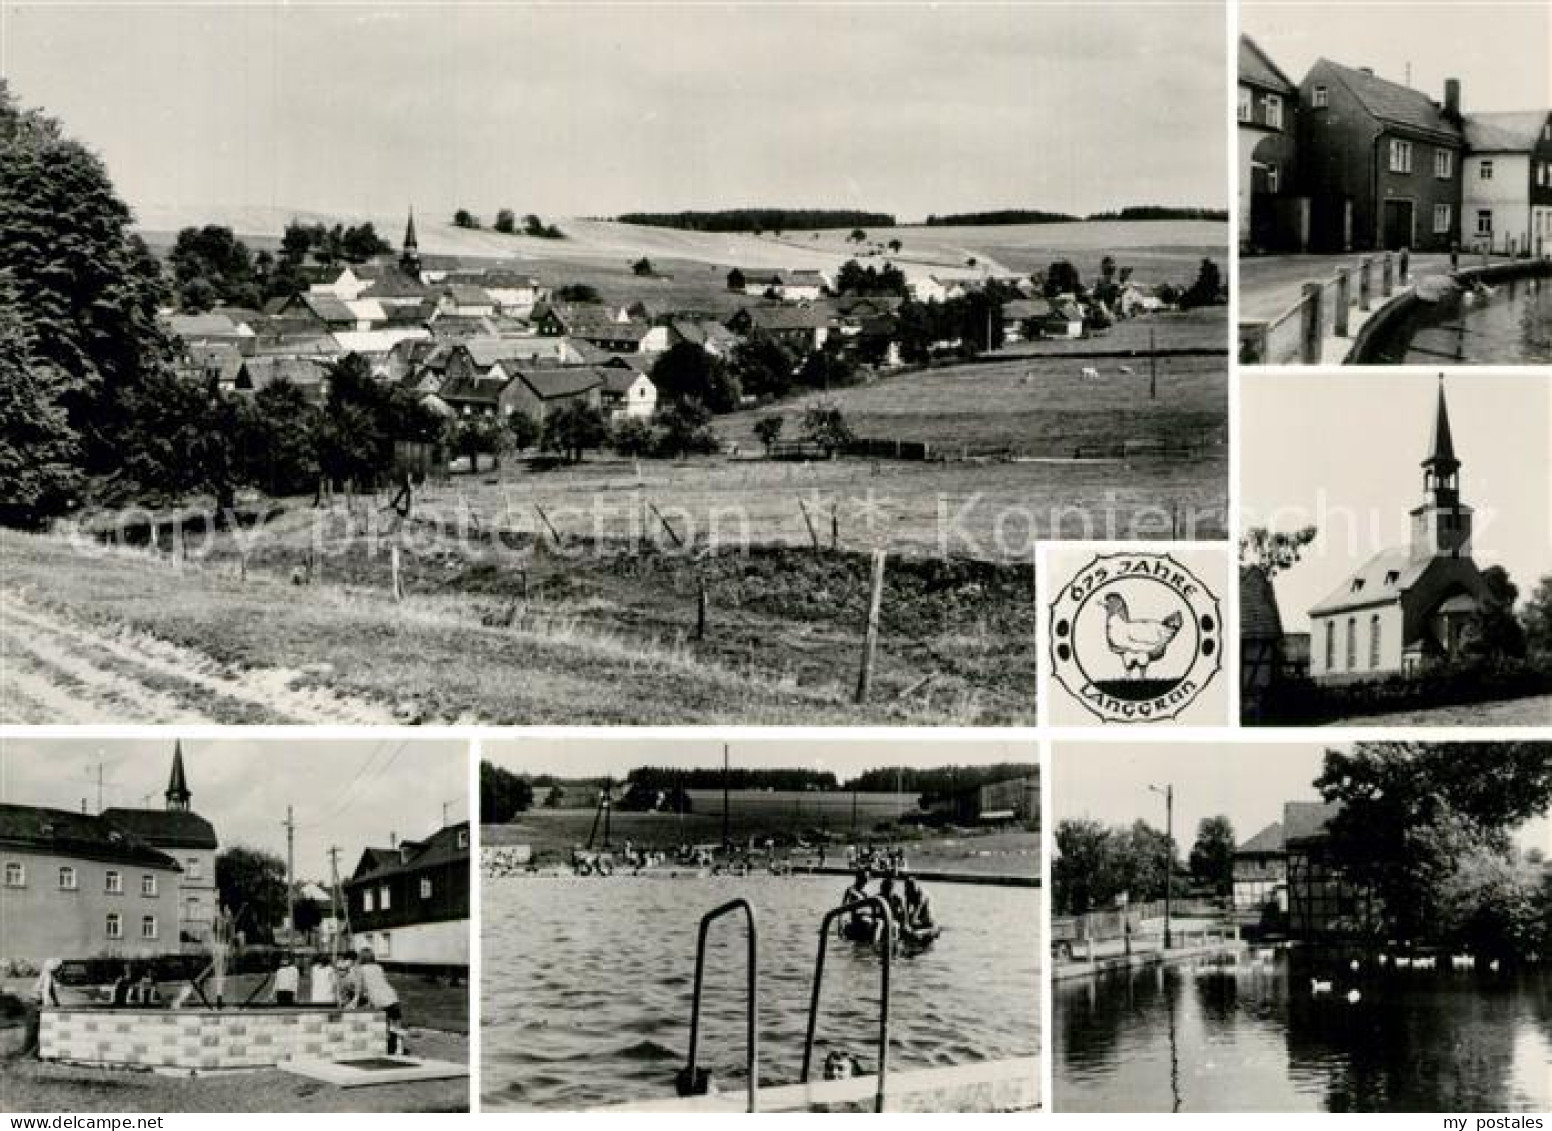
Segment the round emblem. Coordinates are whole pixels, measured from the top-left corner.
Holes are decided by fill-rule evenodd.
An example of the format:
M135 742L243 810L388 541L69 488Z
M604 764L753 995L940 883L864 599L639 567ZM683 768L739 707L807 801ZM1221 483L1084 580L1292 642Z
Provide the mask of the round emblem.
M1145 722L1176 717L1201 693L1221 667L1223 632L1218 599L1196 576L1166 553L1125 552L1098 556L1066 582L1050 606L1050 640L1054 675L1064 689L1105 722Z

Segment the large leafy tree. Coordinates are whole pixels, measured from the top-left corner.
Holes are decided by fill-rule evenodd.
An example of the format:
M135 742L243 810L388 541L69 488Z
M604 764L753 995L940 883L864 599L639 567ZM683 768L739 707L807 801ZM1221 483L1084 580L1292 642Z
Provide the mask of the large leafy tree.
M580 462L585 451L600 447L607 437L607 427L600 409L579 398L573 398L545 416L542 427L541 445L545 450L557 452L570 462Z
M66 137L57 122L38 111L21 108L5 82L0 79L0 259L12 297L6 379L16 384L22 371L34 374L31 387L15 387L7 395L14 403L64 411L64 432L56 415L46 413L50 435L79 444L80 468L88 474L113 472L119 468L130 403L150 378L166 370L169 349L155 319L164 288L158 264L143 242L130 231L131 212L116 194L103 162L82 144ZM67 501L61 492L34 493L35 505L10 513L11 520L40 521ZM0 481L0 494L12 499L12 483Z
M480 821L485 824L505 824L532 806L534 795L532 782L488 761L482 761L480 768Z
M699 401L714 413L729 412L737 406L740 394L738 381L723 361L692 342L679 342L661 355L654 364L651 375L661 402Z
M16 304L5 273L0 273L0 524L27 527L70 508L81 488L83 477L79 468L79 438L71 427L61 402L76 380L52 363L35 361L30 331Z
M1459 906L1464 900L1456 880L1463 862L1487 855L1502 860L1512 859L1512 829L1552 805L1552 742L1359 743L1352 752L1329 751L1316 786L1327 800L1342 804L1329 826L1329 850L1348 874L1378 895L1387 927L1398 938L1425 937L1440 930L1448 904Z
M218 303L257 307L263 301L262 287L254 261L247 246L225 226L207 225L201 228L189 227L179 232L168 259L179 304L185 311L203 311Z
M1232 824L1227 816L1220 815L1202 819L1199 823L1195 842L1191 850L1188 863L1192 875L1198 882L1211 886L1217 895L1229 895L1233 890L1233 862L1236 843Z
M287 900L285 861L272 853L243 846L235 846L217 854L215 865L215 882L221 903L231 915L235 926L250 943L267 943L273 940L275 929L284 922Z

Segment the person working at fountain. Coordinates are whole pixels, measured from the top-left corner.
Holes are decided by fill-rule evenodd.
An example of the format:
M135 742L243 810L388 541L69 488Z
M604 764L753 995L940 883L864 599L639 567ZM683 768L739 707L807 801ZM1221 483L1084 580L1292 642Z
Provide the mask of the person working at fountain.
M61 963L58 958L50 958L44 964L34 987L33 1000L22 1003L25 1013L25 1029L23 1042L20 1047L9 1059L20 1059L37 1053L40 1045L41 1025L41 1013L43 1009L60 1004L57 989L56 975Z
M274 976L274 1000L276 1005L290 1006L295 1004L299 988L300 974L293 955L287 953L282 957L281 964Z
M115 1007L122 1007L131 1004L131 998L135 980L134 973L130 965L126 963L122 967L120 974L113 984L111 992L111 1004Z
M309 1000L311 1004L324 1004L333 1005L338 1003L337 981L335 971L328 958L321 954L314 957L313 964L310 973Z
M358 1008L364 1004L384 1011L388 1026L388 1051L390 1055L407 1055L408 1048L402 1021L402 1011L397 994L390 985L382 968L369 948L363 948L359 953L359 959L350 977L348 1008Z

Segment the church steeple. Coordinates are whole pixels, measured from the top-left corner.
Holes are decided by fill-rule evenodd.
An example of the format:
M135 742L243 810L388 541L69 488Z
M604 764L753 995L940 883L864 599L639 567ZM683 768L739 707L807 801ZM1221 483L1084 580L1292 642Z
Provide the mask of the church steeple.
M407 225L402 245L400 260L400 267L407 274L418 279L421 269L421 263L419 254L413 214L413 206L409 210Z
M1412 511L1413 527L1413 557L1466 557L1470 555L1471 509L1460 502L1460 462L1455 452L1441 373L1437 394L1428 454L1421 463L1424 473L1424 504Z
M188 788L181 749L181 740L176 740L174 753L168 786L165 795L167 809L187 811L190 807L191 792Z

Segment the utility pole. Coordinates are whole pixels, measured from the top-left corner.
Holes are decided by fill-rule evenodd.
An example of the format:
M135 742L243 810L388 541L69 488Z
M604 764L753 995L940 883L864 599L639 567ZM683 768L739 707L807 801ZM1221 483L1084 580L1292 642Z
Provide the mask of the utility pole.
M723 806L722 823L722 838L724 853L728 852L730 848L729 817L729 784L730 760L729 746L724 744Z
M1166 804L1166 856L1164 938L1164 951L1168 951L1172 944L1172 879L1174 856L1174 845L1172 831L1173 788L1172 783L1168 783L1162 788L1150 784L1149 789L1164 796Z
M282 823L286 830L287 836L286 919L286 927L288 934L294 934L294 840L295 824L292 806L288 805L286 819Z
M342 914L338 860L341 850L338 846L330 846L327 853L330 861L331 873L331 916L335 924L331 939L331 959L336 958L339 952L339 942L342 924L348 935L348 914Z

